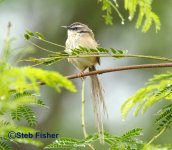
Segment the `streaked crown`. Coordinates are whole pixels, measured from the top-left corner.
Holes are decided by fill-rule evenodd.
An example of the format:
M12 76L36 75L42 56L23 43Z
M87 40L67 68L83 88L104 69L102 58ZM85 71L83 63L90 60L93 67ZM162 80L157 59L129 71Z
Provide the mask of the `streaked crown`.
M86 25L82 23L78 22L74 22L76 23L72 23L71 25L67 26L61 26L65 28L70 32L81 33L88 33L93 34L92 30Z

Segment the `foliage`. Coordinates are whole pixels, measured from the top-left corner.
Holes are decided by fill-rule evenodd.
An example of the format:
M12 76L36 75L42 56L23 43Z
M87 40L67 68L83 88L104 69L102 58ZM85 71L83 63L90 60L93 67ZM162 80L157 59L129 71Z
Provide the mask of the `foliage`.
M121 108L123 117L127 117L126 116L131 109L133 107L138 104L138 105L134 113L136 116L141 109L143 114L149 107L163 99L167 100L171 100L172 98L172 72L169 72L165 74L155 75L152 79L151 78L147 84L147 87L139 89L136 93L136 94L132 96L127 100L125 102L122 106Z
M136 12L137 7L139 7L139 12L136 24L136 28L138 28L143 24L142 28L142 32L145 32L149 30L153 22L155 23L156 31L156 32L160 30L160 26L161 26L159 18L152 10L152 5L151 7L153 0L125 0L125 9L129 11L129 20L132 20L133 19Z
M30 58L27 60L22 60L24 61L28 61L33 62L39 65L40 65L40 64L51 65L58 62L68 58L84 57L88 57L93 56L91 57L97 56L103 56L101 57L106 56L108 57L112 56L113 58L112 54L109 54L106 52L110 50L102 48L93 49L81 48L76 48L78 49L73 49L72 53L71 54L64 52L57 52L56 54L52 54L48 55L51 57L43 58ZM116 50L116 53L114 57L118 58L120 57L124 57L123 52L120 50L111 49L114 51L114 54ZM102 52L102 55L99 53L97 53L103 50L105 53L103 54Z
M11 52L11 42L13 41L10 37L10 30L11 24L9 24L8 29L7 36L5 40L4 47L4 51L1 57L0 62L0 72L1 76L0 81L0 149L5 150L11 150L10 143L16 143L31 144L37 146L42 146L43 144L42 142L31 138L14 137L14 134L19 133L27 134L29 133L34 134L38 131L32 128L37 125L37 118L35 113L32 108L35 107L46 107L46 106L41 98L40 93L40 85L45 84L53 88L57 91L60 92L62 88L64 88L74 93L76 90L72 82L67 79L63 76L57 72L52 71L48 71L37 68L31 67L14 67L9 64L9 59L11 55L10 50ZM24 120L23 119L27 121L27 124L23 125L23 123L18 121Z
M104 14L103 17L105 19L105 23L108 24L112 25L113 21L113 17L112 14L113 10L115 10L120 18L121 20L121 24L124 24L124 19L122 15L119 11L118 8L119 6L116 0L99 0L97 1L102 2L102 10L106 12L105 16Z
M171 150L171 147L170 146L166 146L156 145L144 144L143 149L144 150Z
M59 92L64 88L74 93L76 90L72 83L63 76L56 72L44 70L32 67L14 67L7 63L9 60L12 40L14 39L9 36L10 32L8 31L4 46L4 52L0 62L0 75L1 73L0 83L0 149L5 150L11 150L10 143L18 143L31 144L37 146L42 146L43 143L34 139L26 139L9 137L9 132L34 133L38 131L33 128L37 123L37 117L32 108L35 107L46 107L40 95L40 85L45 84L53 88ZM51 53L48 58L42 58L38 59L32 58L29 60L39 64L44 64L49 65L67 58L98 56L103 57L115 57L113 58L129 57L150 58L155 59L172 61L169 59L149 56L133 55L126 54L126 50L120 50L112 48L108 49L104 48L90 49L80 47L72 50L71 54L64 52L54 52L39 46L32 42L31 37L59 47L64 48L66 47L45 40L44 36L38 32L27 31L25 35L25 39L35 46L50 53ZM169 73L156 76L148 82L147 87L141 89L133 96L128 99L122 106L122 115L125 117L132 107L138 104L135 113L136 116L140 109L144 113L148 108L162 99L171 100L172 94L172 85L171 81L172 75L170 71ZM107 132L104 132L104 142L108 145L110 150L121 150L125 149L146 150L152 149L153 150L166 150L169 148L150 144L151 142L147 143L140 140L136 137L140 136L143 129L137 128L127 132L121 136L113 135ZM133 20L138 8L139 12L136 24L137 29L142 25L142 32L148 31L152 25L153 21L155 23L156 31L160 30L160 22L158 17L152 10L152 0L125 0L125 9L129 11L129 20ZM99 141L99 133L91 135L84 139L64 138L60 138L51 144L45 147L46 149L59 148L80 148L88 146L93 143ZM165 129L170 128L172 120L172 104L162 109L157 113L158 117L156 120L157 128L160 133ZM115 10L121 19L121 23L124 24L124 19L122 15L119 11L119 7L116 0L98 0L103 3L102 10L106 12L104 16L106 24L112 24L113 18L113 10ZM23 125L23 118L27 123L27 125ZM10 23L8 29L11 26Z
M127 50L120 50L111 48L109 49L104 48L90 49L82 47L78 47L80 48L71 49L73 50L69 53L64 52L66 51L60 52L55 52L48 50L46 50L50 53L48 58L31 58L25 61L29 61L34 62L37 64L43 64L50 65L56 62L58 62L67 58L72 58L96 56L103 57L112 57L119 58L128 57L145 58L158 60L169 61L171 62L172 60L167 58L151 56L139 55L135 55L127 54ZM135 136L138 130L138 133L140 129L136 130L134 130L130 131L124 135L120 138L109 134L109 133L105 132L105 142L110 145L110 150L117 149L143 149L147 150L151 147L153 149L169 149L163 146L151 145L150 145L154 139L155 137L155 139L159 136L165 131L161 129L160 134L157 135L152 138L149 143L145 143L141 141L134 139L127 138L128 136L130 137L133 132ZM139 101L139 97L141 99L140 93L144 95L147 91L151 93L156 91L155 90L159 90L161 89L157 86L161 85L158 82L155 88L155 85L150 86L150 90L149 88L139 90L138 95L136 97L134 96L125 102L125 103L122 107L123 115L126 116L129 110L135 105L134 103L140 102L138 108L137 108L135 113L137 114L142 106L143 104L143 112L145 112L149 106L153 104L155 100L155 95L152 95L152 97L151 102L148 97L148 99L142 103L142 101ZM70 138L62 138L58 139L53 143L47 146L46 148L79 148L83 147L88 146L93 143L99 139L98 134L94 134L89 136L85 139L82 140ZM45 40L42 35L40 39L37 34L30 31L27 31L25 35L25 39L31 41L31 38L36 38L47 43L52 44L57 46L59 45ZM155 78L157 79L151 80L150 79L149 83L161 80L163 78L159 77ZM38 45L33 45L43 50L44 50L46 49ZM162 77L167 79L170 75L166 75ZM158 99L158 93L156 98ZM135 98L132 102L133 97ZM148 96L151 96L149 93ZM161 97L159 94L159 98ZM125 138L126 136L126 140L124 140ZM164 83L161 84L164 85Z
M149 150L170 150L171 147L169 146L164 146L148 144L138 139L138 137L142 135L142 129L138 128L130 130L121 136L116 136L111 134L106 131L104 133L104 140L105 144L109 146L109 150ZM92 134L94 135L89 135L87 138L83 139L65 138L60 138L56 139L53 143L45 147L45 149L59 149L63 148L70 149L79 149L84 148L90 145L91 143L92 145L98 141L99 141L99 137L98 134Z
M10 56L11 42L14 41L10 37L8 32L4 47L4 52L0 64L0 75L1 73L0 83L0 94L0 149L7 150L11 150L10 143L18 143L31 144L37 146L43 146L43 143L37 140L28 138L28 139L8 137L10 132L33 133L33 134L38 131L32 128L35 127L37 123L37 118L35 113L32 108L33 106L40 107L45 107L45 105L39 94L40 89L40 85L45 84L53 88L59 92L64 88L74 93L76 90L72 83L67 79L58 73L51 71L47 71L32 67L14 67L7 63ZM25 39L35 46L50 53L48 58L42 58L38 59L32 58L28 61L32 61L38 64L43 64L50 65L56 62L69 58L97 56L104 57L113 57L115 58L130 57L149 58L154 59L171 61L171 59L149 56L133 55L127 54L127 51L112 48L108 49L104 48L90 49L81 47L73 49L71 53L61 52L54 52L39 46L31 41L31 37L56 46L64 48L65 47L45 40L44 36L38 32L34 33L28 30L24 36ZM122 106L122 115L125 117L131 108L137 104L139 104L135 112L136 116L141 108L143 113L151 106L162 99L171 100L172 82L171 84L172 73L170 72L166 74L156 76L148 82L147 87L141 89L133 96L128 99ZM168 149L168 147L163 147L155 145L151 145L152 141L147 143L135 138L141 135L142 129L139 128L128 131L123 136L116 136L104 131L104 142L108 145L110 150L117 150L130 149L141 150L139 149L147 150L151 149L155 150ZM145 0L132 1L134 2L132 4L125 0L125 9L129 11L130 16L129 19L133 19L138 5L140 11L136 26L136 27L140 27L145 17L145 20L142 29L145 33L150 27L154 20L157 32L160 28L160 23L158 17L151 10L152 1L149 1L146 5ZM84 139L64 138L60 138L51 144L45 147L46 149L59 148L80 148L88 146L93 143L99 141L99 134L97 133L91 135ZM171 126L172 118L172 105L169 105L157 113L158 117L156 121L158 128L157 128L160 133ZM106 0L98 0L104 4L102 8L107 14L105 15L106 23L112 24L112 8L116 11L120 17L123 23L124 19L118 9L118 5L116 1ZM23 125L22 120L24 119L27 123L27 125Z
M23 60L26 61L30 61L35 63L39 65L42 64L47 65L51 65L58 62L70 57L74 58L75 57L83 57L98 56L111 57L120 58L125 56L125 54L129 51L125 50L121 50L112 48L108 49L99 47L96 49L92 49L81 47L73 49L71 53L64 52L66 51L58 52L53 52L49 50L46 50L47 51L50 53L47 58L30 58L27 60ZM48 41L44 39L42 34L40 32L38 35L38 32L34 33L30 31L26 31L25 36L24 34L25 39L30 41L31 38L37 38L42 41L43 40L44 42L58 46L59 45ZM38 45L34 43L34 45L42 50L44 50L46 49ZM38 37L41 35L41 38Z
M105 132L104 133L104 140L106 144L108 144L111 150L115 150L130 149L139 149L143 146L143 142L139 140L135 139L136 137L141 135L141 133L142 129L137 128L132 130L131 130L124 134L125 135L120 136L116 136L109 134L111 133ZM99 140L99 138L98 134L93 134L95 135L90 135L86 138L82 140L70 138L60 138L55 141L51 144L45 147L46 149L61 148L80 148L88 146L88 145L93 143Z
M31 138L21 138L23 137L17 138L17 137L15 138L13 133L21 133L26 134L30 133L31 134L35 134L37 131L35 129L23 126L18 125L14 123L11 121L7 123L8 122L3 122L1 119L0 126L0 143L4 143L4 150L6 150L6 148L10 148L9 143L16 143L31 144L37 146L42 146L43 144L42 142Z
M155 123L156 123L158 127L157 128L158 131L165 129L167 129L171 127L172 125L172 104L169 105L163 108L158 112L157 111L157 116L158 116Z
M132 107L136 106L136 111L135 109L134 115L137 115L139 111L143 110L142 111L143 114L149 107L150 107L154 104L159 102L161 100L168 100L171 104L172 94L172 72L169 72L165 74L155 75L152 79L151 78L147 84L147 87L139 89L136 93L136 94L132 96L127 100L125 102L122 106L121 108L123 117L127 117L126 116L131 109ZM171 127L172 123L172 104L169 105L163 108L159 111L157 112L157 116L158 116L155 122L155 123L157 126L157 128L158 134L153 137L150 141L149 143L151 143L156 139L164 132L169 128ZM159 149L158 147L154 149ZM145 148L143 149L147 149L149 148ZM169 148L165 148L163 149L167 149Z
M25 89L30 90L34 90L35 92L39 92L40 87L38 81L56 89L59 93L60 92L60 88L65 88L73 92L75 92L75 89L71 81L68 80L64 77L58 73L54 71L46 71L38 68L28 67L12 67L14 68L9 67L11 68L6 69L1 72L1 80L0 78L1 83L0 87L4 87L4 93L10 92L9 89L13 90L13 89L17 91L18 92L23 92Z
M105 57L124 58L130 58L132 57L137 58L152 59L156 60L167 61L172 62L172 59L163 57L153 56L140 55L132 54L128 54L128 51L126 50L122 50L111 48L105 48L99 47L95 49L92 49L81 47L73 49L72 50L70 53L65 52L65 50L64 50L60 52L54 52L38 45L38 44L33 43L31 40L31 38L37 39L44 42L55 46L60 47L64 49L64 46L48 41L44 39L42 34L40 32L38 35L38 32L34 33L30 31L26 31L25 36L24 34L25 39L29 41L30 43L36 47L49 53L47 58L30 58L26 60L22 60L20 61L34 62L36 66L37 65L41 65L42 64L47 65L51 65L58 62L68 58L73 58L92 57L96 57L94 56L101 57ZM41 37L41 38L39 37L40 35Z
M137 11L137 7L138 9L138 16L136 24L136 28L142 27L140 26L143 25L142 28L142 32L146 32L149 30L153 23L154 22L156 30L157 33L160 29L161 24L159 18L156 14L156 13L152 11L152 4L153 0L124 0L124 8L129 11L129 16L128 18L130 21L133 20L134 17ZM102 16L105 18L105 22L108 24L112 24L113 20L113 19L112 11L114 7L114 9L117 13L120 18L121 18L122 22L123 25L124 23L124 19L118 9L118 5L116 1L117 0L100 0L98 1L102 2L102 10L105 11L106 11L106 15Z
M4 142L0 142L0 149L3 150L11 150L11 148L8 144Z

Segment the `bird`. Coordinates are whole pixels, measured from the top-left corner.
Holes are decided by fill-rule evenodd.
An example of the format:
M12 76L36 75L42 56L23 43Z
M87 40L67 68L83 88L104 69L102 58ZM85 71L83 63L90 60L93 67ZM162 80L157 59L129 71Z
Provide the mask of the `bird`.
M79 22L75 22L67 26L61 26L67 29L67 36L65 52L69 54L71 54L74 49L82 47L84 48L91 49L97 49L98 45L98 44L95 39L93 31L85 24ZM103 138L103 130L104 132L103 123L103 113L107 114L106 104L105 103L104 99L102 86L98 77L97 74L89 76L91 77L91 87L92 99L94 114L96 122L96 124L99 135L101 135L100 139L101 138ZM72 64L82 73L87 69L90 71L88 72L95 71L96 71L96 67L95 67L98 63L100 66L100 57L94 56L89 56L91 57L73 58L68 58L68 61Z

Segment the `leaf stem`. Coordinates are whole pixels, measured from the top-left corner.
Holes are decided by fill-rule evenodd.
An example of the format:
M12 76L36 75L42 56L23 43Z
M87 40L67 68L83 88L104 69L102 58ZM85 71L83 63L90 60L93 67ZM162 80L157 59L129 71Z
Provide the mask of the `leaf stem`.
M127 54L123 56L126 57L130 57L141 58L152 59L156 60L167 61L172 62L172 59L163 57L152 56L138 55L131 54Z
M109 2L109 3L114 9L117 13L121 19L122 20L122 24L124 24L124 20L125 20L122 15L119 11L117 7L110 1ZM115 4L117 4L116 2Z
M28 41L28 42L38 48L47 52L53 53L57 53L52 51L51 51L36 44L30 41Z
M153 138L146 144L149 145L150 144L157 139L160 135L164 133L166 129L166 127L164 127L157 135L153 136Z
M65 46L51 42L44 39L39 38L35 36L31 36L36 39L44 42L50 44L63 48L65 48Z
M62 53L57 54L57 52L50 51L35 44L31 42L31 44L45 51L47 51L53 53L49 59L49 57L45 58L33 58L30 60L24 60L22 61L27 61L31 62L35 60L40 60L38 61L44 60L42 61L47 60L49 60L51 58L52 61L54 57L54 61L56 59L64 60L62 59L73 58L79 58L94 57L108 57L123 58L141 58L154 60L167 61L172 62L172 59L163 57L153 56L140 55L134 54L110 54L108 53L104 54L106 53L101 54L103 53L97 54L82 54L74 55L60 54Z
M140 55L132 54L94 54L92 55L88 54L84 55L86 54L82 54L78 55L74 55L62 56L61 55L57 57L55 56L52 57L57 58L63 58L61 59L70 58L77 58L92 57L118 57L116 58L120 57L118 58L122 57L131 58L129 57L136 58L141 58L152 59L156 60L167 61L172 62L172 59L163 57L151 56Z

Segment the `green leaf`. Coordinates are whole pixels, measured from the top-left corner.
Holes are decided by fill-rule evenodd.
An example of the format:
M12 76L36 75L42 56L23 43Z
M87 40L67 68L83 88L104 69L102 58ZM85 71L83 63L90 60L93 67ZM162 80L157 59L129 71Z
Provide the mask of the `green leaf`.
M27 40L31 39L30 38L30 35L28 34L24 34L24 38Z
M23 138L25 139L22 138L18 138L14 140L15 142L25 144L30 144L38 147L42 147L43 145L44 144L40 141L34 139L28 138Z
M157 115L156 121L155 122L157 125L158 126L157 129L159 131L163 130L164 128L166 129L171 127L172 123L172 104L169 105L163 108L159 111L158 111L156 115Z
M98 47L97 49L101 54L101 52L108 53L109 53L109 50L101 47Z
M14 119L19 120L23 117L26 119L29 125L30 127L31 125L31 127L36 125L37 123L37 119L34 113L31 108L30 108L26 106L21 106L16 109L18 110L13 111L11 114L13 121Z
M113 10L114 10L120 18L123 25L124 23L124 19L122 15L119 11L118 9L118 5L117 1L107 0L100 0L98 1L102 3L102 10L106 12L105 13L103 16L104 20L105 18L105 23L109 25L112 25L113 23L113 14L112 16Z
M119 150L124 149L134 149L136 150L141 149L142 145L143 147L143 142L137 139L135 139L136 136L140 136L141 134L142 129L138 128L131 130L124 134L125 135L119 136L115 136L111 134L106 131L104 131L104 141L109 145L111 149ZM55 141L51 144L45 147L46 149L63 148L70 148L68 149L75 148L81 148L86 146L89 144L91 144L96 141L99 141L99 135L97 132L96 134L90 135L86 138L81 140L77 139L69 138L60 138Z
M37 35L39 39L43 40L44 38L44 37L41 33L37 32L35 34Z
M113 23L113 17L108 13L105 15L103 15L104 20L105 18L105 23L109 25L112 25Z
M46 71L41 69L30 67L22 67L20 68L12 68L8 70L5 70L1 75L0 82L1 80L1 85L3 85L4 90L2 94L2 95L5 94L5 89L13 89L17 91L18 92L23 92L25 89L35 91L39 91L40 86L38 82L39 81L40 81L45 84L56 89L59 93L60 92L60 88L65 88L70 91L73 92L77 91L71 81L67 79L61 75L57 72L53 71Z
M37 119L34 113L31 108L24 106L26 107L21 107L21 111L23 112L23 115L26 119L30 127L31 126L35 126L37 123Z
M136 24L136 28L138 28L142 25L143 25L142 28L142 32L147 32L150 28L151 27L153 22L155 23L156 32L158 32L160 29L161 24L159 18L152 10L152 2L154 1L150 0L139 0L141 1L135 0L125 0L125 9L129 11L129 19L130 21L133 20L135 13L136 15L136 10L137 6L139 8L139 12Z
M19 121L23 116L23 112L21 111L21 107L16 108L18 109L12 111L11 114L12 119L14 120L18 120Z
M6 121L5 121L1 119L0 122L0 127L2 127L6 126L10 124L10 122Z
M30 31L27 30L26 33L30 36L34 36L34 33Z
M143 150L171 150L171 146L166 146L168 145L163 146L159 145L154 145L150 144L152 145L148 144L144 144Z
M45 149L60 148L66 148L81 147L85 147L85 145L84 144L80 144L79 140L70 138L59 138L61 139L57 139L56 141L49 145L45 147Z
M12 148L5 142L0 142L0 150L12 150Z
M133 137L142 135L142 132L140 132L144 129L138 128L134 129L133 129L127 132L123 135L121 136L123 137L120 137L125 139Z
M154 76L152 79L151 78L147 84L147 87L139 89L136 93L125 101L121 108L122 114L123 117L127 117L126 116L131 109L132 107L137 106L136 109L135 114L136 116L141 109L143 114L149 107L150 107L161 100L165 99L166 100L171 100L172 98L172 73L170 72L166 73L168 74L162 74Z
M55 141L51 144L45 147L46 149L59 148L74 148L85 147L89 144L93 142L94 142L99 139L98 134L93 134L95 135L90 135L86 138L82 140L71 138L60 138Z

